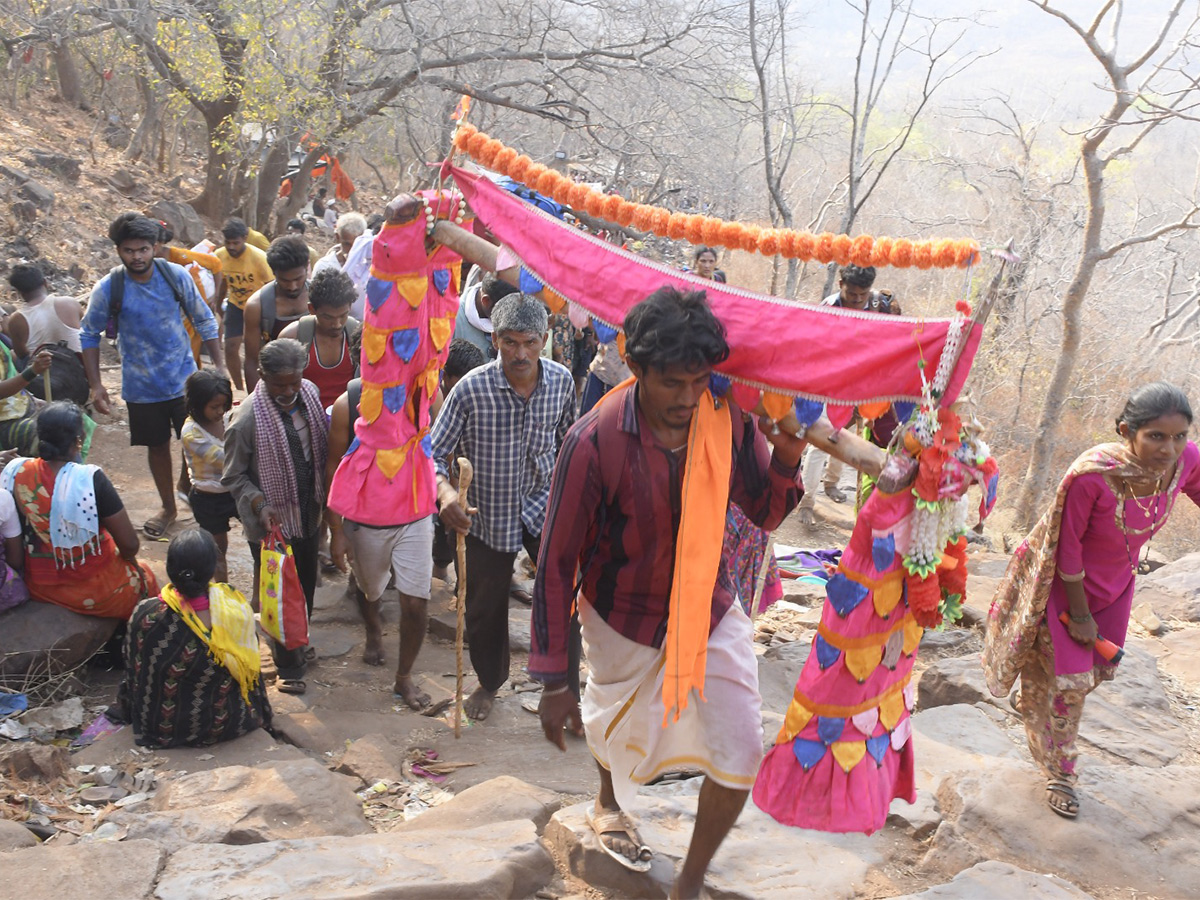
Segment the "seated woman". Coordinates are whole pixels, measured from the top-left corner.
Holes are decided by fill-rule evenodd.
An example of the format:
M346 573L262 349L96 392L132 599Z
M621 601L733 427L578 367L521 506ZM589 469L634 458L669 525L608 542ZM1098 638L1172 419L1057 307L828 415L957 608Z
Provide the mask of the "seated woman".
M0 612L16 607L29 599L29 593L21 574L24 566L24 551L21 539L21 525L12 496L8 491L0 489L0 537L3 554L0 558Z
M226 584L210 583L220 554L211 535L200 529L190 529L173 538L168 548L166 567L170 582L159 595L139 603L131 617L124 647L125 675L119 689L116 714L131 724L138 744L146 747L204 746L238 737L257 728L270 726L272 712L260 676L260 659L253 612L244 596Z
M24 577L33 598L62 606L81 614L127 619L139 599L157 594L157 582L151 570L135 558L140 543L121 500L109 479L97 466L77 463L84 439L84 415L74 403L56 401L44 407L36 418L39 458L18 457L6 465L0 477L0 486L13 494L22 528L25 553Z
M36 451L36 433L33 415L37 407L34 398L27 389L32 382L50 368L53 355L46 349L37 352L24 370L18 370L12 351L0 341L0 449L14 449L23 455L29 455Z

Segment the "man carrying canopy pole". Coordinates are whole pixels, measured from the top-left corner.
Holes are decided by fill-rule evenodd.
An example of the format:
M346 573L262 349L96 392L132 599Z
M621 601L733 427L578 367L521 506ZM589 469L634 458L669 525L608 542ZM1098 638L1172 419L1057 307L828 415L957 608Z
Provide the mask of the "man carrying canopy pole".
M565 751L564 726L583 727L600 770L601 789L589 819L606 853L628 868L645 872L652 856L625 811L640 785L683 763L705 771L694 833L672 896L699 897L709 863L743 807L761 758L761 708L750 622L737 601L722 543L728 501L737 502L757 526L775 529L801 498L798 465L805 441L773 427L767 439L733 402L709 391L711 369L729 354L724 331L699 292L680 292L667 286L637 305L625 319L627 361L636 379L613 390L569 432L557 464L535 585L530 673L545 684L539 712L547 738ZM567 686L567 633L578 571L580 575L579 613L591 674L580 706Z

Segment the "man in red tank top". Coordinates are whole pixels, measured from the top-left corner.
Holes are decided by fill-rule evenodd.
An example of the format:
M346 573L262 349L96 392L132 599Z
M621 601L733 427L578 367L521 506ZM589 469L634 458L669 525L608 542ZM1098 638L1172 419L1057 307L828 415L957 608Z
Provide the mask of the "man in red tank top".
M319 389L322 406L327 410L346 389L348 382L358 375L358 362L355 337L362 326L349 315L351 305L358 296L352 280L340 270L326 269L317 274L309 284L309 314L284 328L279 336L297 339L308 348L308 363L302 375Z

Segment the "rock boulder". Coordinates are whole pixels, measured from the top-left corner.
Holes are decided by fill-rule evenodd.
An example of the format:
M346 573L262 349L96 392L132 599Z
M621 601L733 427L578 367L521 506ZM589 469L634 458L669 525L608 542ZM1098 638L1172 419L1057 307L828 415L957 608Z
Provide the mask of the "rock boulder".
M1194 688L1200 687L1200 630L1190 629L1168 634L1161 640L1168 652L1159 662L1162 669L1167 673L1186 682Z
M120 842L103 841L66 845L57 843L0 854L0 879L4 896L24 900L60 900L67 897L77 900L148 900L154 896L154 885L166 853L153 842L135 840Z
M358 779L368 786L378 781L395 782L404 781L399 750L382 734L370 734L351 742L335 771Z
M921 673L918 689L917 705L922 710L957 704L973 704L979 702L990 702L995 699L987 688L979 656L975 654L964 657L948 657L935 660Z
M35 149L30 151L33 164L53 172L73 184L79 180L81 172L81 161L63 154L49 151Z
M1177 759L1187 746L1187 732L1172 710L1158 673L1158 665L1139 640L1126 641L1125 656L1120 664L1114 681L1100 685L1088 698L1080 729L1081 740L1131 763L1142 766L1164 766Z
M147 812L115 812L108 819L128 827L130 838L150 838L174 852L189 843L249 844L328 835L363 835L371 832L354 791L360 786L356 779L329 771L313 759L272 762L257 767L229 766L184 776L160 789Z
M947 817L934 836L924 865L946 871L957 871L988 859L1018 862L1023 868L1052 873L1095 893L1107 895L1131 892L1163 898L1195 897L1195 885L1200 882L1200 857L1195 852L1195 824L1200 811L1200 768L1177 766L1161 769L1132 766L1095 766L1082 769L1079 788L1081 807L1078 819L1070 821L1057 817L1045 803L1045 778L1032 764L997 760L985 770L954 774L944 779L938 800ZM1004 896L1025 896L1009 891Z
M446 900L470 900L532 896L555 876L553 860L539 842L532 823L515 821L462 830L451 836L439 831L409 831L354 837L327 837L272 842L242 847L195 846L173 856L159 878L155 900L192 900L199 897L219 897L225 900L260 900L267 897L287 897L291 900L315 900L334 897L361 900L424 900L437 897Z
M0 614L0 682L11 681L24 682L62 674L87 660L107 642L117 628L118 620L78 614L52 604L35 601L30 601Z
M436 806L398 827L396 831L407 831L433 829L462 830L513 821L532 821L540 835L553 814L562 806L558 793L531 785L511 776L500 776L470 787L445 804Z
M37 838L33 833L20 823L5 819L0 819L0 853L37 846L39 842Z
M1165 619L1175 618L1191 622L1200 621L1200 553L1190 553L1138 579L1134 605L1147 603L1158 616Z
M990 898L1019 897L1023 900L1091 900L1091 895L1058 877L1030 872L1008 863L987 861L960 872L950 882L932 887L919 893L892 898L892 900L962 900L966 898Z
M64 775L71 766L71 759L67 750L62 747L30 743L14 743L0 750L0 774L13 779L49 781Z
M174 232L177 241L190 247L204 239L206 235L205 226L193 207L188 203L163 199L156 202L146 212L147 216L167 222Z
M880 842L863 835L844 835L798 830L781 825L748 803L708 870L706 884L713 896L739 900L790 900L795 897L850 898L862 895L870 869L881 862ZM686 853L695 820L696 796L701 779L692 779L679 785L644 789L632 811L643 840L656 851L651 870L644 874L632 873L606 855L585 818L592 801L558 810L546 828L545 839L577 878L623 897L665 896Z

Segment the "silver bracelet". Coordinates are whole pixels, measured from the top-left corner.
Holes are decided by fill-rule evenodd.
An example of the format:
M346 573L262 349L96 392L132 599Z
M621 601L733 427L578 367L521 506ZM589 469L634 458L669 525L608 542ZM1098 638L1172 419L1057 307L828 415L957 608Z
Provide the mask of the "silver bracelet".
M549 697L561 695L566 693L570 690L568 685L564 685L551 691L543 688L542 695L544 697Z

